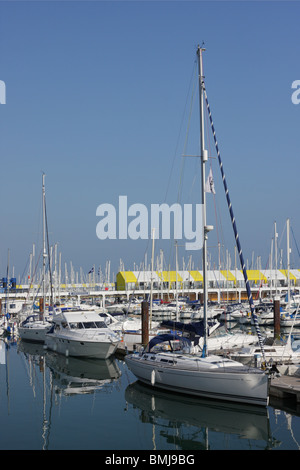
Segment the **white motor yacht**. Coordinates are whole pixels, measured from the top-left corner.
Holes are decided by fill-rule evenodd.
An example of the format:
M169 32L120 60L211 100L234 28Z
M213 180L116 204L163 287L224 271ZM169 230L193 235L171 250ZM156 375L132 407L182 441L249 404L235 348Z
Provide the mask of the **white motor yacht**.
M83 357L89 357L105 359L114 354L121 339L119 335L112 331L99 316L98 313L91 311L83 311L78 310L74 311L63 312L57 314L53 320L54 325L46 335L45 345L49 349L68 356Z

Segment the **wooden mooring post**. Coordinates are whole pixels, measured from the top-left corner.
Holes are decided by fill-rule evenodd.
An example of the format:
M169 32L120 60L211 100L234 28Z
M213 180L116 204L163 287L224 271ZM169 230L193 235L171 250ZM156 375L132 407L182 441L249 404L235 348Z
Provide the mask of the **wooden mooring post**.
M44 299L41 297L40 296L39 303L39 319L42 320L43 320L44 306Z
M144 347L148 344L149 340L149 306L147 301L145 299L142 303L142 308L141 312L142 320L142 346Z
M276 296L275 296L273 304L274 312L274 337L275 339L280 337L280 297Z

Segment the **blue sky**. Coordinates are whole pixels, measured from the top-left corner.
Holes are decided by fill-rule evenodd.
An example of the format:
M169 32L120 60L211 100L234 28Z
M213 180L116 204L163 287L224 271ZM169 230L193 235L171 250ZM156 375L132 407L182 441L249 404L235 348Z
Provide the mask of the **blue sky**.
M41 191L42 171L46 174L47 209L51 244L58 243L63 261L87 272L94 265L104 267L107 259L112 261L111 271L117 273L120 257L128 270L143 260L148 244L143 240L99 240L96 235L96 209L102 202L117 205L119 195L127 195L129 204L142 203L150 207L151 203L176 202L184 162L184 201L200 202L199 167L195 159L182 159L190 103L188 93L195 66L197 44L205 42L204 67L207 91L245 258L261 256L262 268L267 267L275 219L286 262L285 222L289 216L295 237L300 247L299 194L299 138L300 106L291 103L292 81L300 79L299 2L184 1L57 1L9 2L1 1L0 6L0 79L6 83L6 104L0 106L1 137L1 209L0 275L5 275L9 248L11 269L15 266L15 275L23 275L32 245L41 241ZM217 261L215 245L219 239L230 252L233 261L234 240L216 159L211 159L218 202L208 201L208 221L216 227L215 208L222 214L221 223L210 237L212 260ZM195 104L195 123L191 125L190 153L197 154L197 108ZM156 250L164 249L166 263L173 263L170 244L160 245L157 241ZM185 252L180 248L179 261L191 255L200 267L201 253ZM300 268L298 250L293 245L292 264Z

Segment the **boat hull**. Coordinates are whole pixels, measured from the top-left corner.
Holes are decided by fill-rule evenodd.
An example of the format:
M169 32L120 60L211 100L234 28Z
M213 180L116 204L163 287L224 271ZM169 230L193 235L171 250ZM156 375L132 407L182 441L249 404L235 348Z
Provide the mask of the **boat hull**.
M141 360L138 355L133 354L126 356L125 360L132 373L141 381L147 384L151 384L155 387L165 389L173 392L177 392L196 396L257 405L267 406L268 402L268 398L269 380L266 374L258 372L248 373L212 371L206 370L191 370L165 365L158 365L153 362L145 360Z
M119 342L103 341L90 341L83 338L79 340L61 336L56 335L51 333L46 335L45 343L47 348L53 351L67 356L82 357L87 357L101 359L106 359L112 355L116 350Z
M25 327L19 326L18 329L18 334L20 338L24 341L27 341L40 343L44 343L46 338L46 334L50 331L51 325L48 325L47 327L40 325L42 326L30 327Z
M291 349L286 348L283 346L278 347L270 348L265 347L264 354L265 358L268 363L271 362L276 365L281 364L300 364L300 357L299 353L295 352ZM262 358L261 354L257 350L253 350L249 353L241 351L231 354L231 358L242 363L246 365L250 365L261 362Z

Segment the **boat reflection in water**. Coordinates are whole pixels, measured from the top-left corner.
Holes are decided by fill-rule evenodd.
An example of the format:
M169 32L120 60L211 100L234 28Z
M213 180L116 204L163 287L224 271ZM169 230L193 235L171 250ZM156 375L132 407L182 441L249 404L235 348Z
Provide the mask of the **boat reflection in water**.
M44 356L45 354L44 344L37 342L32 342L20 341L18 344L18 352L22 352L25 356L26 358L31 360L35 362L38 362L40 358Z
M17 349L24 354L29 361L41 365L44 357L45 359L45 364L48 368L50 372L53 386L56 392L66 395L92 393L103 388L108 384L110 384L121 376L121 372L116 360L113 356L107 359L95 359L68 357L46 350L41 344L35 343L20 342Z
M235 435L237 439L244 439L252 442L250 448L265 449L271 449L280 443L271 437L271 433L268 413L268 409L263 407L237 403L231 403L206 399L201 399L185 395L171 393L153 388L137 381L128 386L125 392L125 398L127 403L140 410L139 419L144 423L152 423L154 427L153 434L153 445L155 450L156 443L155 439L165 439L168 444L174 443L178 449L211 449L208 432L224 434L226 439L231 435ZM249 443L245 442L245 447L249 448ZM161 441L158 447L162 448Z
M59 354L47 352L46 359L46 364L52 373L52 379L56 392L60 392L66 395L92 393L103 388L108 384L120 377L121 372L114 357L106 359L84 359L72 357L67 358Z

